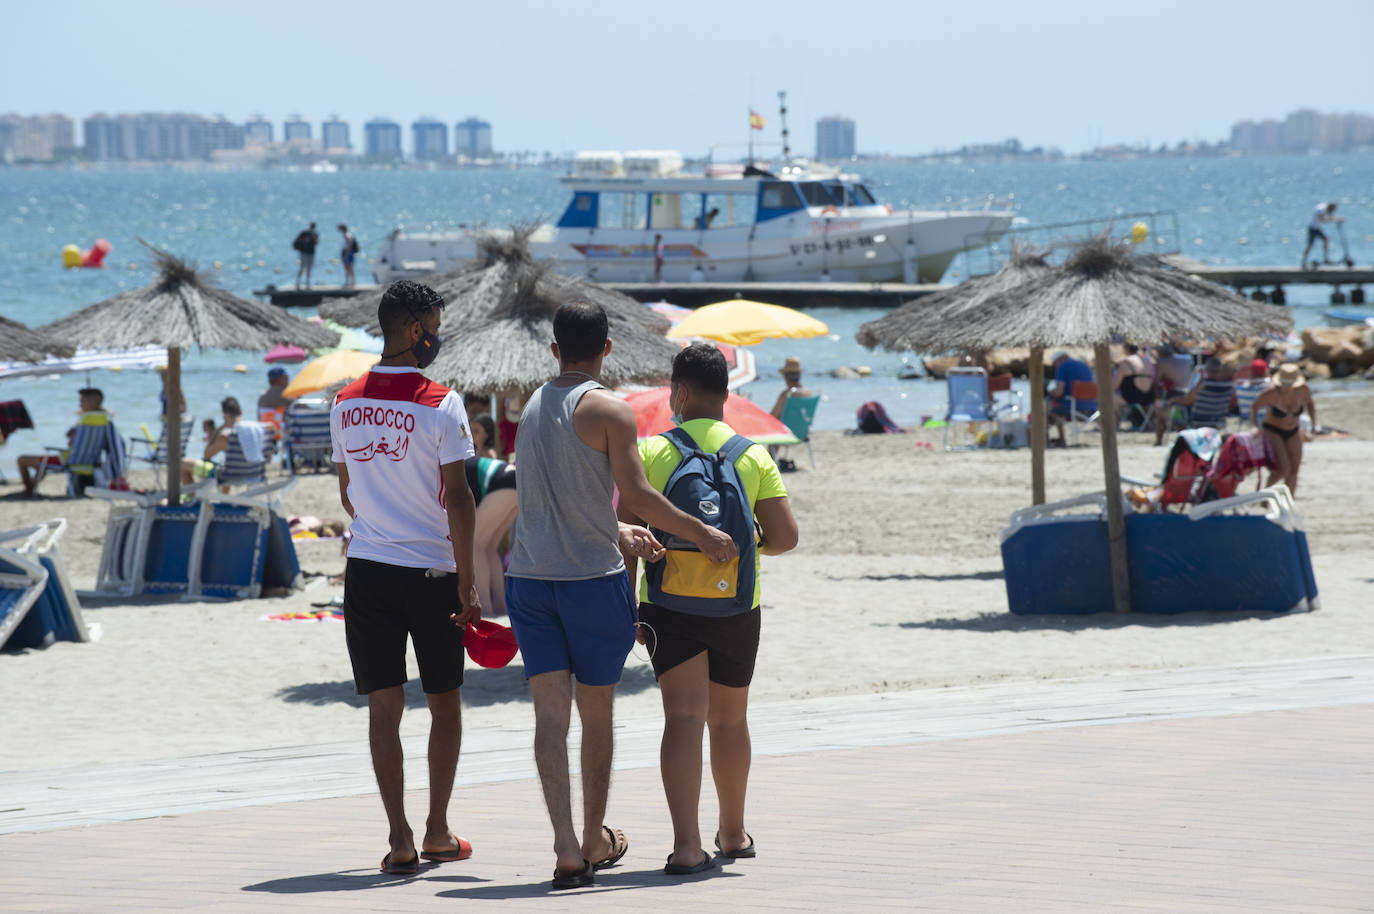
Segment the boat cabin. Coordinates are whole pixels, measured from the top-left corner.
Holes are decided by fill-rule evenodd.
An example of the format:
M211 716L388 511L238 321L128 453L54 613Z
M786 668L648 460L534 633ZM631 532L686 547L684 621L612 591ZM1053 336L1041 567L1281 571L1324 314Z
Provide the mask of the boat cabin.
M624 177L587 178L579 176L562 179L573 191L573 198L557 223L559 229L700 230L725 228L758 223L810 208L833 209L880 206L864 184L833 178L822 180L781 179L772 176L710 177L679 176L654 180Z

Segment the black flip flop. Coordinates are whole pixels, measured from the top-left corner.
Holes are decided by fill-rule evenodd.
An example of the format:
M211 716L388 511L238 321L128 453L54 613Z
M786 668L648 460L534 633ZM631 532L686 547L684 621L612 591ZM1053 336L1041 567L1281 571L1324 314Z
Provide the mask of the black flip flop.
M572 872L563 872L556 869L553 874L552 889L557 890L570 889L589 886L594 883L594 868L591 862L584 859L583 866L580 870Z
M382 873L393 875L414 875L418 873L419 865L419 855L415 856L411 860L401 863L391 863L391 854L389 853L382 859L380 867Z
M702 849L703 860L699 863L690 867L679 864L671 863L672 854L668 855L664 868L664 873L668 875L693 875L707 872L716 869L716 864L714 858Z
M603 824L602 829L606 834L612 849L605 858L592 864L595 870L601 870L613 866L623 858L629 847L628 841L620 830L614 830Z
M720 853L720 856L730 859L755 858L756 854L755 844L751 834L746 831L746 837L748 837L750 842L747 846L726 852L722 847L718 832L715 837L715 846Z

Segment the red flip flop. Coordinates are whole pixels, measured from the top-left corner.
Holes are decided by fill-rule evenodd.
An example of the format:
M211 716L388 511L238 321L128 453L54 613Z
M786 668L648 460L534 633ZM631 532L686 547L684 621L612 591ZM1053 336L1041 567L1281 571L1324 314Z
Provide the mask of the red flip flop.
M459 836L454 836L459 845L455 848L438 851L420 851L419 857L436 863L453 862L464 860L472 856L473 850L471 843L466 839Z

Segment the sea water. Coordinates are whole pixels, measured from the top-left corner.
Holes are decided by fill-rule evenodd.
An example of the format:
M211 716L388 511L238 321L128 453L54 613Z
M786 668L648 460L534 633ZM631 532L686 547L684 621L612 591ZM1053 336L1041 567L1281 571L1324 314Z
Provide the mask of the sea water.
M340 283L338 223L347 223L370 259L385 234L399 225L440 229L466 224L502 226L555 219L567 201L557 173L541 169L432 171L343 170L332 174L281 171L67 170L0 168L0 314L35 327L153 279L152 263L139 238L193 261L223 287L243 296L267 285L293 283L297 261L290 241L310 221L318 222L321 239L314 282ZM1032 226L1152 210L1176 210L1182 252L1203 262L1298 265L1309 218L1318 201L1338 200L1353 258L1363 264L1374 261L1374 155L1078 162L870 164L861 173L879 199L897 208L980 206L987 197L1014 198L1017 215ZM853 339L858 326L882 313L876 309L817 309L832 332L816 339L767 341L754 348L760 378L744 390L767 408L781 388L777 370L790 354L802 359L808 384L822 393L816 428L853 428L858 404L878 399L902 425L943 412L944 385L901 376L919 357L863 349ZM191 351L184 361L183 385L194 420L219 419L219 400L232 394L250 414L267 381L260 351ZM60 443L77 410L76 390L87 378L68 375L0 381L0 400L24 399L38 429L15 434L4 450L3 463L12 472L14 456ZM122 433L132 435L144 424L157 435L159 382L156 373L95 371L89 383L102 389ZM1328 287L1287 287L1290 308L1299 327L1322 322ZM102 270L63 270L60 251L67 243L86 248L102 236L114 245ZM987 255L956 259L944 281L954 282L987 268ZM828 374L839 366L870 368L868 377L842 381ZM366 264L358 264L359 282L371 280ZM1343 254L1333 231L1331 257Z

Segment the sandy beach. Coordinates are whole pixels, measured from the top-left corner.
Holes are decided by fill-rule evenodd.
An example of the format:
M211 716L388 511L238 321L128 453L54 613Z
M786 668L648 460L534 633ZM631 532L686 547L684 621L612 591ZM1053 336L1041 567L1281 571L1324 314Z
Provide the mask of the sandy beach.
M1374 514L1374 388L1357 386L1317 396L1321 423L1348 430L1351 437L1308 444L1298 493L1321 595L1320 611L1288 616L1196 613L1177 616L1018 617L1008 613L997 538L1011 511L1029 504L1029 451L943 453L937 432L854 437L818 432L813 471L803 450L792 453L802 470L786 477L803 534L795 553L763 560L763 642L753 689L753 714L766 715L770 700L1074 676L1121 670L1168 668L1374 651L1374 541L1368 522ZM344 568L337 543L298 543L302 569L326 577L291 596L229 603L152 600L87 604L84 617L101 628L100 640L0 656L0 691L11 699L0 721L0 770L155 758L366 738L365 700L354 694L341 623L262 622L266 614L305 611L342 593L326 579ZM21 500L16 483L0 488L0 527L65 516L71 526L61 547L78 589L93 585L108 506L99 501L61 499L61 480L48 480L37 500ZM531 718L519 657L502 671L469 668L463 693L467 728ZM1048 453L1047 474L1051 500L1102 488L1098 436L1087 432L1080 447ZM616 707L622 717L656 714L659 699L642 647L629 662ZM305 476L285 498L287 512L341 518L334 476ZM1120 453L1123 474L1144 477L1161 469L1165 454L1146 435L1125 435ZM407 736L426 732L428 715L413 712L402 725ZM407 687L411 709L424 709L417 681Z

